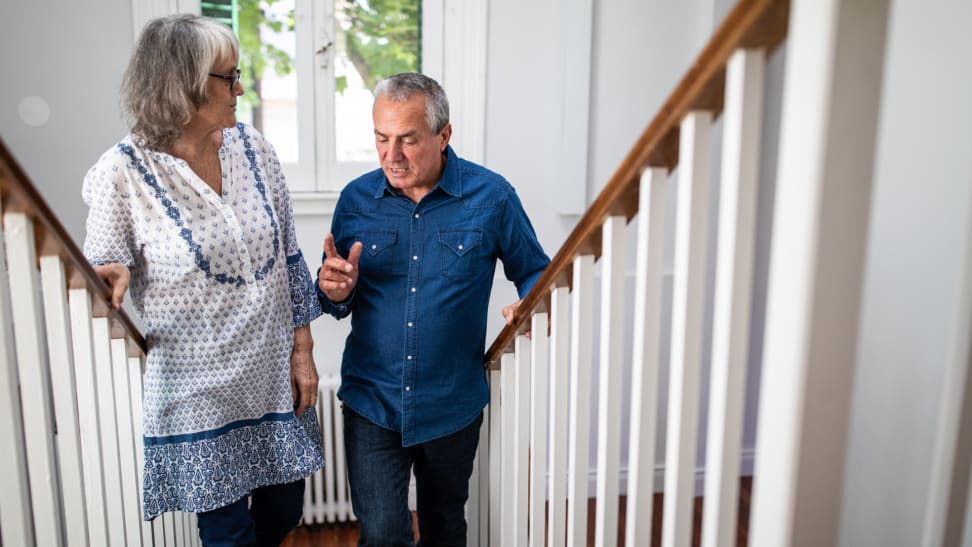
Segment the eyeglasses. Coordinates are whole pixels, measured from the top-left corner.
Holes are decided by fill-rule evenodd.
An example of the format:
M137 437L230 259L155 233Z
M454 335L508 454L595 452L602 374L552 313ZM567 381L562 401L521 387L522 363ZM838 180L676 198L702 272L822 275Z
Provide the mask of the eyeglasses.
M241 76L241 69L237 68L232 74L228 75L212 73L209 73L209 76L214 77L228 81L230 90L232 92L238 82L240 82Z

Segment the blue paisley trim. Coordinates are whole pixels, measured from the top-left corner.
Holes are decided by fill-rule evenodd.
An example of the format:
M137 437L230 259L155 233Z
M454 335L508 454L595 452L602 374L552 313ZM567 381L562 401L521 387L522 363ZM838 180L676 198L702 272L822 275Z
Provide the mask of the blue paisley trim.
M236 428L217 437L189 442L177 442L144 446L143 515L145 520L151 520L162 513L170 511L200 512L213 510L237 501L254 489L262 486L292 482L309 476L324 465L320 442L320 429L315 412L311 408L299 418L282 421L271 420Z
M294 328L306 325L323 314L316 292L318 286L311 276L301 252L298 250L297 254L287 257L287 266L293 313L293 324Z
M244 154L250 162L250 168L253 173L256 187L260 193L264 203L264 208L269 218L274 231L273 244L273 253L271 257L263 267L254 274L257 280L263 280L274 264L279 248L279 228L267 195L266 189L259 171L256 161L256 155L251 146L249 137L246 133L243 123L237 123L237 128L243 141L245 150Z
M179 236L186 241L197 265L206 275L220 283L241 286L245 284L245 277L212 272L210 263L202 251L202 246L195 242L191 230L185 226L179 210L169 198L167 192L140 159L136 157L133 146L120 142L117 147L129 157L133 165L142 176L143 180L154 190L155 196L166 209L166 215L171 218L180 230ZM245 154L250 163L250 169L254 176L255 184L264 202L264 207L273 228L273 253L264 266L254 273L256 280L263 280L274 265L279 251L279 228L268 199L265 186L248 136L245 132L243 124L236 124L245 148Z

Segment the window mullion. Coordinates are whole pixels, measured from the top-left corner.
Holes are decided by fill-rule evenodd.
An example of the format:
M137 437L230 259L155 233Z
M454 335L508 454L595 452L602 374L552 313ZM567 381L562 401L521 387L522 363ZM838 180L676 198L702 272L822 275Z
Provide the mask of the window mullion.
M312 71L314 82L316 112L314 117L315 123L317 168L318 166L315 189L319 191L337 191L343 183L336 180L335 166L336 162L335 117L335 80L334 69L336 29L334 0L314 1L314 14L313 45L314 57Z

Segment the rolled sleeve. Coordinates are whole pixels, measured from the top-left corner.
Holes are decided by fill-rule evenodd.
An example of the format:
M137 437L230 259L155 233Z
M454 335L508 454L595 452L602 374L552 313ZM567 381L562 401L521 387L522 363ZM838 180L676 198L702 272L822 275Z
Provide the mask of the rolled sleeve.
M84 243L84 255L92 265L100 265L110 263L120 263L131 269L134 265L135 231L130 210L128 182L121 167L125 165L124 159L117 150L108 150L85 176L82 191L83 200L89 206Z
M515 191L510 187L508 191L501 222L500 256L507 279L514 283L521 299L527 295L551 261L540 245L533 227Z

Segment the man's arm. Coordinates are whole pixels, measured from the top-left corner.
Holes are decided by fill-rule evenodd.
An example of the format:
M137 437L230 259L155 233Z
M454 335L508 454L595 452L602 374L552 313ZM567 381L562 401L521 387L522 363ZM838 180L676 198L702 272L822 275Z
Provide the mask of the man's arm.
M544 251L515 191L509 187L500 222L499 258L502 262L506 277L515 284L520 299L524 298L551 261Z

